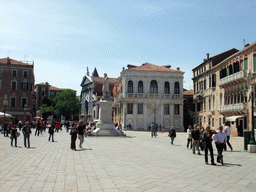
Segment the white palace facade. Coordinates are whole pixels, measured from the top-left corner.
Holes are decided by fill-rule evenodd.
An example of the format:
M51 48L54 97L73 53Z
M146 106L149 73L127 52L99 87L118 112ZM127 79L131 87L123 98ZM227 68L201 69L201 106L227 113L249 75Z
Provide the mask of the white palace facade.
M114 97L113 120L115 124L120 124L123 128L127 126L134 130L148 130L148 126L153 122L159 125L164 125L166 130L169 130L171 126L175 127L177 131L183 131L183 77L184 73L179 68L171 70L170 65L160 66L148 63L145 63L140 66L128 65L126 70L124 67L118 78L114 92Z

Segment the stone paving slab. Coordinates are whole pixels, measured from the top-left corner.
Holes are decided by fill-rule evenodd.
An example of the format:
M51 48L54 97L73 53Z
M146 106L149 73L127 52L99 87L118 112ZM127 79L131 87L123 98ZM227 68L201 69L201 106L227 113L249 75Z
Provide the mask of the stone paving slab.
M150 138L150 132L143 132L127 131L125 132L128 137L89 137L85 138L84 148L73 152L70 148L70 135L64 131L54 134L55 142L48 142L48 133L44 133L38 137L31 134L31 148L25 148L23 145L23 136L18 138L18 148L11 147L9 138L0 135L0 191L99 191L110 192L121 191L149 191L178 191L182 192L191 191L256 191L256 167L255 165L256 155L243 151L243 138L239 137L231 137L231 143L234 149L233 153L229 151L224 152L224 165L213 166L204 164L204 155L193 155L191 150L186 148L186 133L178 133L173 145L170 144L170 139L166 133L158 133L157 138ZM216 150L214 146L215 160L216 158ZM79 141L77 140L77 148Z

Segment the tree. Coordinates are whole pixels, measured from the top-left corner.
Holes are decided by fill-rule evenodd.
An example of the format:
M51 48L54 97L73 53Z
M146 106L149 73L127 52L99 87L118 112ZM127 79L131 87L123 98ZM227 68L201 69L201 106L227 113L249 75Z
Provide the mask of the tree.
M54 104L52 100L46 96L45 95L42 99L42 117L45 119L47 119L48 116L53 115L54 115L54 109L52 105Z
M57 94L53 101L54 101L54 114L59 118L60 118L62 114L68 120L73 119L73 117L78 116L80 111L79 103L79 99L76 95L76 92L68 89L69 90L65 90L62 92L57 93Z

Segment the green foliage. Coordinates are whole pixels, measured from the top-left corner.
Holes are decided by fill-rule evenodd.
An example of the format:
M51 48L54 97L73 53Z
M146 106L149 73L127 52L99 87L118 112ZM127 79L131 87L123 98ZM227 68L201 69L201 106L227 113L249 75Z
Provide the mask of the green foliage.
M42 99L42 105L47 105L45 106L50 107L52 104L52 100L46 96L45 95Z
M57 93L57 94L53 101L54 101L55 106L54 107L54 113L59 119L61 116L61 115L65 116L66 119L69 120L71 119L71 115L74 116L78 116L79 114L80 109L79 106L79 99L76 95L76 92L68 89L62 92Z

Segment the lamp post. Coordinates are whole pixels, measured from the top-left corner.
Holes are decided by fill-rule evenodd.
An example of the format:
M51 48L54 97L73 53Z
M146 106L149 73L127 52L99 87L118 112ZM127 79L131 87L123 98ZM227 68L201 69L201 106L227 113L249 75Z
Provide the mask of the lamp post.
M253 88L255 79L252 75L249 79L252 90L251 94L252 108L252 115L251 113L252 123L251 135L251 139L249 143L249 144L254 145L256 145L255 139L254 124L254 86Z
M3 103L4 107L4 127L5 125L6 118L5 120L6 107L8 106L8 99L6 94L4 97Z

